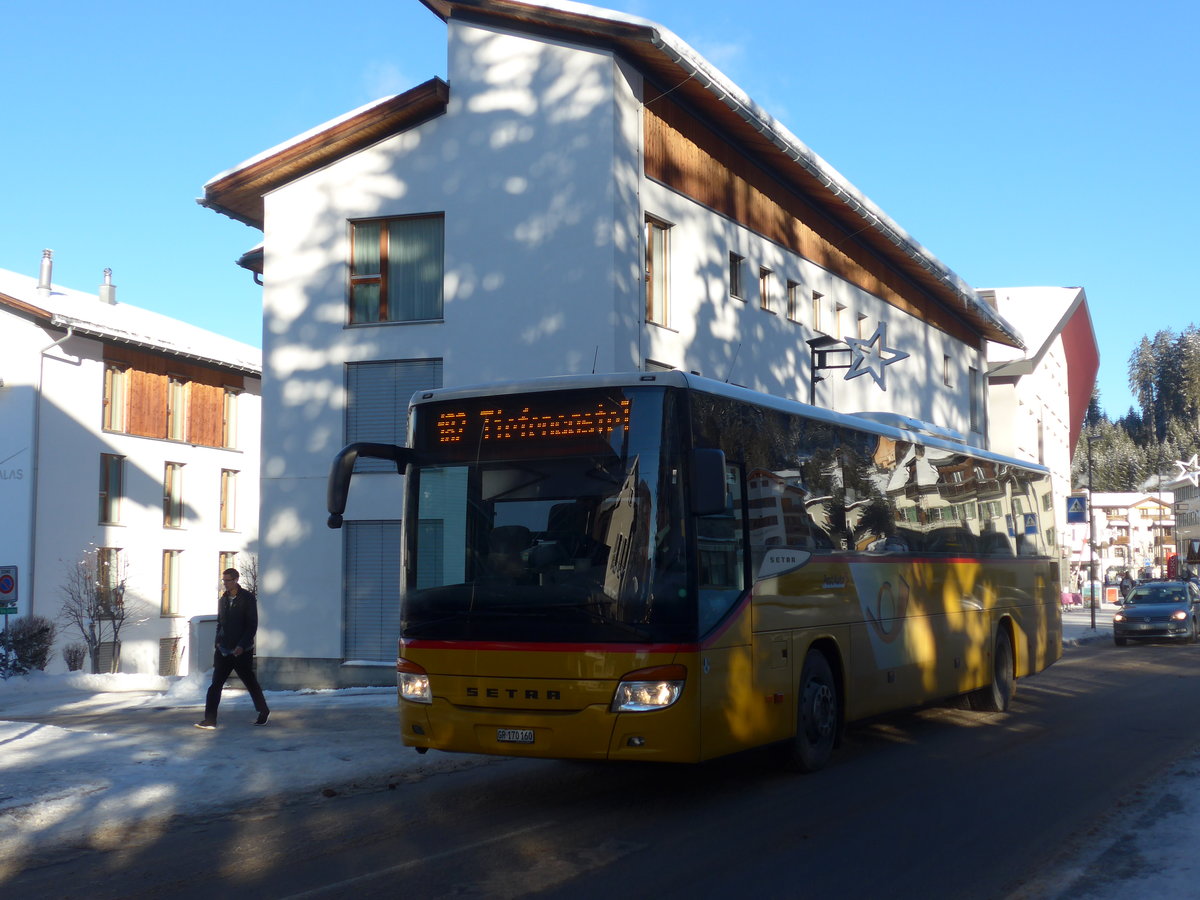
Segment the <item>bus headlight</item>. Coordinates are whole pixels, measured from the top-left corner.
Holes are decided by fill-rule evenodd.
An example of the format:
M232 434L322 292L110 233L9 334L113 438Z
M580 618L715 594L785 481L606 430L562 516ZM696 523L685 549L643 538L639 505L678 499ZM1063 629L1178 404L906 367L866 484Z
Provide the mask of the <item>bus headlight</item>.
M422 667L406 659L398 658L396 665L399 698L417 703L432 704L432 699L428 674Z
M664 709L675 703L682 694L686 680L686 668L681 665L668 665L633 671L623 676L616 689L610 708L614 712L640 712Z

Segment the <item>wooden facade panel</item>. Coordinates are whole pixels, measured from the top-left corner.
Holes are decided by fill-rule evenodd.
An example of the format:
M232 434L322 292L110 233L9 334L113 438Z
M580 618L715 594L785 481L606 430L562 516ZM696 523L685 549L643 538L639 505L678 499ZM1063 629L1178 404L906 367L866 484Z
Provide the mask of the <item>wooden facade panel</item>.
M127 369L128 377L128 433L148 437L165 438L167 431L166 399L167 393L167 376L131 367Z
M244 379L241 374L223 371L190 362L121 345L107 345L104 352L105 362L124 366L127 373L128 395L127 433L140 436L163 439L168 438L168 382L172 377L186 382L188 395L187 442L212 447L222 447L225 388L244 389Z
M218 447L222 445L222 431L224 392L224 387L203 384L193 381L190 385L188 433L190 442L207 446Z
M865 251L843 228L750 161L679 106L662 97L651 106L644 106L644 154L646 175L724 215L913 316L973 345L979 337L883 260Z

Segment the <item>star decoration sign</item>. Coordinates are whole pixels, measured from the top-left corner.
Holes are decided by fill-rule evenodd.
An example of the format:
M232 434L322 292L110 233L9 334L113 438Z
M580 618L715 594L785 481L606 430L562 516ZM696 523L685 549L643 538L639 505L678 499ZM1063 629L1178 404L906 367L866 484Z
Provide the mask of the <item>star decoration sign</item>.
M844 380L849 380L869 373L881 390L886 391L886 367L892 364L908 358L909 354L887 346L886 331L886 322L880 322L869 339L845 338L845 342L851 347L853 360Z
M1185 477L1190 481L1193 486L1200 486L1200 464L1198 464L1198 455L1194 454L1188 462L1178 461L1174 462L1180 469L1180 477Z

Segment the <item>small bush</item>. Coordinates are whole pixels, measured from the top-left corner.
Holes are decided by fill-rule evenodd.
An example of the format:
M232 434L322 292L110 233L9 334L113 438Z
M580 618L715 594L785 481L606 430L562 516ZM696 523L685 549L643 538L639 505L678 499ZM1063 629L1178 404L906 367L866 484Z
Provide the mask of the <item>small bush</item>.
M87 649L85 644L76 642L63 647L62 654L69 671L74 672L82 669L87 653Z
M45 670L53 645L57 628L51 620L38 616L28 616L17 619L9 625L6 631L0 633L0 676L23 675L35 670Z

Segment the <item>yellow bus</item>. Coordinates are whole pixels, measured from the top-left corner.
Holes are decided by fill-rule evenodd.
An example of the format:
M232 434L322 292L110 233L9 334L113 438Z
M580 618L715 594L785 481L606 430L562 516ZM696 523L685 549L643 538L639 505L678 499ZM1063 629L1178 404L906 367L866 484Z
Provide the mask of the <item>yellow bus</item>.
M418 392L409 408L408 446L354 443L340 451L330 472L330 527L339 527L356 458L391 458L406 477L402 520L400 633L397 672L402 740L414 748L529 757L696 762L765 744L784 743L799 770L826 765L847 721L964 696L978 709L1005 711L1018 678L1040 671L1061 655L1061 616L1050 479L1046 468L967 446L948 431L889 415L846 415L674 371L604 376L566 376L509 384Z

